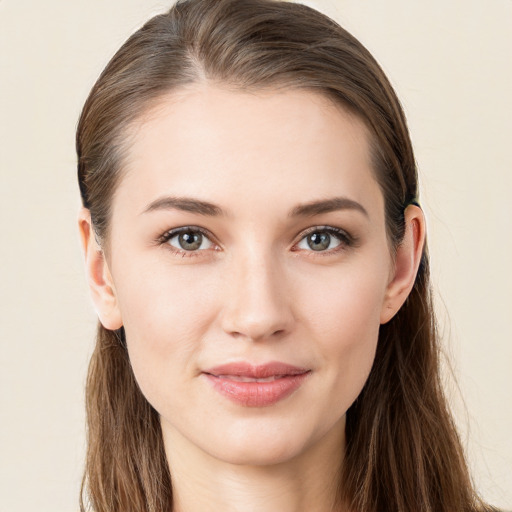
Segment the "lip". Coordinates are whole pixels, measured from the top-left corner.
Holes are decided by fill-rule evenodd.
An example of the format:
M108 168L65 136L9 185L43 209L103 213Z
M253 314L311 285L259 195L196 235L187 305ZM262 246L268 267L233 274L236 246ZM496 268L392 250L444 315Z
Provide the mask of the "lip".
M295 366L280 362L272 362L260 365L253 365L247 362L236 362L218 366L205 370L203 374L217 392L239 405L250 407L259 407L270 406L285 398L297 390L311 373L310 369Z

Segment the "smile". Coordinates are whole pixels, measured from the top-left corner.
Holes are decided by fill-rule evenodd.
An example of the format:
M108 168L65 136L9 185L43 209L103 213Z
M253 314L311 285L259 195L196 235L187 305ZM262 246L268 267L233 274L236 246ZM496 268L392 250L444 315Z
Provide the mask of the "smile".
M282 378L287 376L285 375L278 375L265 378L256 378L240 376L230 375L217 375L218 378L230 380L240 382L270 382Z
M232 363L216 367L202 373L216 391L236 404L248 407L263 407L272 405L287 397L299 388L310 374L311 370L277 362L256 366L244 362L240 363Z

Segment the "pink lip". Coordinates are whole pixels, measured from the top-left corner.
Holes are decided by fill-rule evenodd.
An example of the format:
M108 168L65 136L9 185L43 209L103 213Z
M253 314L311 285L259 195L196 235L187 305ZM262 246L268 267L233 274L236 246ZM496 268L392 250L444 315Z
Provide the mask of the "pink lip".
M261 407L271 405L285 398L298 389L310 373L310 369L302 368L279 362L272 362L262 365L252 365L246 362L237 362L214 367L203 372L216 391L238 404L250 407ZM243 381L237 379L267 379L272 378L274 380L264 381L259 380Z

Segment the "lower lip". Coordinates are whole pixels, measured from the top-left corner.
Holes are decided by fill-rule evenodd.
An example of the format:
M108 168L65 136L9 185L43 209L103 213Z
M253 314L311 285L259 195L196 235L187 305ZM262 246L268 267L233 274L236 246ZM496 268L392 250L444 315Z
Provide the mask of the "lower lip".
M273 381L262 382L260 381L248 382L234 381L227 378L219 377L209 374L204 374L216 391L237 404L249 407L262 407L274 404L290 395L301 386L305 379L310 375L309 371L302 374L284 376Z

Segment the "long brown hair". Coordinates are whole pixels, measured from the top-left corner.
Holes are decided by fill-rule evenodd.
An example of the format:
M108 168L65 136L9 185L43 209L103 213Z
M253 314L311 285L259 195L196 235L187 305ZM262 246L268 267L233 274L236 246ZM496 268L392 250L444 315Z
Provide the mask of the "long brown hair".
M128 39L106 67L86 100L77 130L78 175L83 205L90 210L94 228L100 243L107 244L112 195L122 174L123 158L129 142L129 127L162 96L194 82L220 83L236 90L255 90L279 88L305 88L322 93L360 116L370 130L375 176L384 194L387 232L392 248L400 244L404 233L404 208L418 198L416 165L403 111L393 90L378 64L360 43L330 18L304 5L270 0L186 0L177 2L168 13L154 17ZM390 322L381 327L374 365L362 392L347 412L345 457L339 485L339 496L356 512L443 512L489 510L474 492L459 439L442 388L439 371L439 345L430 291L428 257L425 249L413 290L402 308ZM88 501L95 512L162 512L172 510L172 485L163 445L158 413L147 403L136 382L128 358L123 330L109 331L99 324L96 347L90 363L87 386L88 451L81 496L81 510L86 510Z

